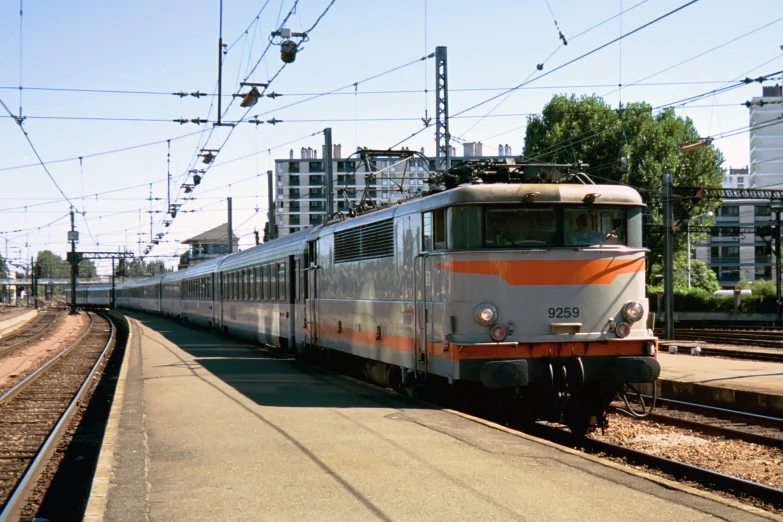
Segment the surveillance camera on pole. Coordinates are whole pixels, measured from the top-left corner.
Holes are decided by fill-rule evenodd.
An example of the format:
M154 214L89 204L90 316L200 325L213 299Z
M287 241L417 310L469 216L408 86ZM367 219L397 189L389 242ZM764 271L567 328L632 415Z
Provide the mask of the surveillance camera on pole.
M292 63L296 60L296 55L299 50L299 46L303 43L309 40L309 39L306 33L298 33L292 32L287 28L282 28L271 33L269 40L271 44L278 45L281 47L281 58L284 63ZM292 38L301 38L299 42L292 40Z

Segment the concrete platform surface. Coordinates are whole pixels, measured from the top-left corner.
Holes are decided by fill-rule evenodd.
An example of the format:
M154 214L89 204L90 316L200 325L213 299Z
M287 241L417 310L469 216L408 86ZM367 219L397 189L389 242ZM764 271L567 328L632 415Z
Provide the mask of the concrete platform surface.
M25 309L11 309L6 314L0 315L0 335L6 335L22 327L26 323L33 319L39 313L34 309L27 308Z
M686 354L673 355L662 352L658 357L662 367L660 379L707 384L717 387L730 388L740 390L761 392L783 396L783 364L771 362L711 357L693 356Z
M658 384L660 397L695 402L712 406L739 410L764 415L783 417L783 364L771 362L711 357L693 356L686 354L673 355L661 352L658 357L662 367L662 371ZM641 389L649 393L652 389L648 386Z
M85 520L129 521L154 520L267 521L462 520L675 520L679 522L722 519L736 521L763 520L759 513L648 479L633 470L603 464L552 445L501 431L441 410L432 409L407 398L288 359L276 357L235 339L190 328L169 320L133 313L132 336L117 394L123 397L113 410L110 426Z

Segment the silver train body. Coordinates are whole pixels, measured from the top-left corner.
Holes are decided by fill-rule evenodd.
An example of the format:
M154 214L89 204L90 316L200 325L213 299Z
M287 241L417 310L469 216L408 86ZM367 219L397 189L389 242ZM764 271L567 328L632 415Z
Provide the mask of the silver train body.
M77 285L76 290L76 305L83 308L90 307L104 308L111 306L111 285L103 284L98 284L94 285ZM66 304L71 304L71 287L66 287L65 292L66 300Z
M645 290L646 250L642 245L642 201L636 190L620 186L547 184L489 184L464 186L349 219L310 229L183 270L117 286L116 306L157 313L224 331L295 353L323 350L346 352L364 359L367 375L381 383L409 390L434 377L451 384L472 383L513 397L528 416L561 419L578 429L601 416L619 385L654 381L658 377L657 341L649 327Z

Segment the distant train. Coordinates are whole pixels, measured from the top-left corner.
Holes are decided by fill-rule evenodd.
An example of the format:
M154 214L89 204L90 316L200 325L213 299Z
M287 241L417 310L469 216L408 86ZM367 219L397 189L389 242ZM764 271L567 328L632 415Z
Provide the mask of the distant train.
M156 313L224 331L294 353L334 349L363 358L365 374L377 383L408 392L434 378L454 385L479 384L508 399L519 416L565 422L574 432L584 433L602 423L609 404L621 384L652 382L658 378L657 341L649 325L644 283L646 250L642 245L643 204L638 193L630 187L571 183L487 183L473 182L346 220L337 220L184 270L116 286L117 307Z
M79 285L76 289L76 302L78 307L109 307L111 303L111 285L107 284L97 284L95 285ZM71 288L67 286L65 292L66 300L66 304L71 304Z

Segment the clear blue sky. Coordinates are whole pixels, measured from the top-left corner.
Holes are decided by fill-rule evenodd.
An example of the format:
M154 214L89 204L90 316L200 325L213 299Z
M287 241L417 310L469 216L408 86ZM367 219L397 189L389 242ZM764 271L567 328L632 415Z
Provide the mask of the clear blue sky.
M260 176L292 148L313 147L321 151L322 135L306 137L328 127L347 153L360 146L386 148L421 128L425 107L432 116L434 80L433 60L416 64L349 89L288 108L283 106L306 98L300 94L324 92L353 83L417 59L443 45L448 47L451 114L500 92L475 90L516 86L559 46L558 33L545 0L479 2L466 0L400 0L395 2L337 0L311 35L295 62L282 71L269 89L284 95L261 100L251 113L285 121L277 126L242 124L234 132L190 202L169 229L162 226L163 214L146 212L165 209L166 139L171 141L172 192L176 195L204 135L176 138L208 128L169 120L208 116L213 97L183 98L167 95L85 93L25 90L22 99L24 126L45 162L83 156L82 168L77 160L52 163L49 170L76 207L87 215L77 217L81 250L137 248L140 231L148 241L150 214L154 219L154 233L167 232L166 241L153 250L153 256L184 251L179 241L225 222L225 197L234 197L234 221L243 248L253 244L253 229L263 230L266 206L266 180ZM657 106L714 89L729 81L783 69L783 1L702 0L664 20L518 91L473 127L497 102L487 104L450 121L452 134L468 141L483 141L488 152L507 142L517 155L523 147L525 114L538 112L554 93L599 94L610 104L641 100ZM21 86L168 92L216 92L219 0L111 2L36 2L24 1ZM46 248L65 256L68 205L40 166L7 169L37 162L14 120L0 117L0 175L4 189L0 195L0 251L7 235L11 259L27 258ZM681 5L687 0L620 0L588 2L548 0L561 30L571 40L546 63L544 73ZM226 55L223 93L238 92L238 83L261 57L269 34L295 3L291 0L271 0L246 36L240 38L265 1L224 0L224 42L234 45ZM678 109L679 114L692 118L703 137L748 125L747 109L739 104L761 93L761 85L753 84ZM19 110L19 1L0 2L0 88L0 97L16 115ZM296 32L309 28L330 0L302 0L286 25ZM749 155L747 134L716 141L729 166L746 166ZM280 68L279 49L273 46L249 80L265 83ZM630 84L773 22L770 26L635 85ZM408 147L434 152L433 128L405 143ZM37 119L33 116L135 118L164 121L116 121ZM162 144L92 158L88 155L158 141ZM222 143L230 129L221 127L212 134L208 149ZM575 35L639 3L636 8L579 37ZM225 118L239 119L245 112L235 103ZM414 90L406 94L369 94L389 90Z

